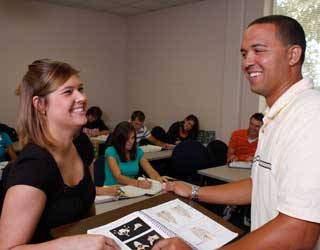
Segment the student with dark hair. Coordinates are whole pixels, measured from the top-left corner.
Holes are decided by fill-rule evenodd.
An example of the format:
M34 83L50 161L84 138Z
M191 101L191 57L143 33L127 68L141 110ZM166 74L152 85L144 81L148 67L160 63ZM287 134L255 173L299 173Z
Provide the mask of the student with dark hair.
M201 187L191 187L179 182L172 183L166 186L166 190L204 202L234 205L251 203L251 232L228 245L220 248L226 250L270 250L277 250L320 249L319 239L320 233L320 170L317 160L320 154L319 142L320 138L320 93L313 89L312 81L302 76L302 67L306 46L305 34L301 25L293 18L281 15L272 15L259 18L251 23L244 32L241 49L242 59L242 69L250 85L252 91L265 97L268 107L265 114L264 123L259 133L259 141L252 167L251 177L240 181L221 185ZM186 250L191 248L180 239L176 238L157 242L152 250L170 250L175 249Z
M171 143L176 144L180 143L182 140L191 139L196 139L199 131L199 123L198 119L195 115L191 114L190 114L182 121L178 121L172 124L169 129L167 133L167 135Z
M155 138L147 128L144 124L145 120L145 116L143 112L139 110L137 110L132 113L130 120L131 125L132 124L136 131L136 140L138 145L142 145L144 141L147 141L152 144L155 145L168 149L173 149L174 145L164 142Z
M250 117L249 121L249 125L248 129L242 129L234 131L231 136L229 143L227 157L227 162L234 161L252 161L258 144L258 138L260 129L263 124L263 117L264 117L262 113L255 113Z
M92 137L102 135L108 135L110 132L108 128L102 119L102 111L99 107L95 106L92 106L87 110L86 115L87 119L87 123L83 126L82 131L88 135L90 137Z
M136 141L136 131L132 124L125 121L118 124L112 134L111 142L111 146L106 149L105 155L106 159L105 166L105 185L113 185L118 184L131 185L143 188L151 188L151 182L147 180L137 180L137 175L139 171L139 164L151 179L157 180L161 182L164 181L157 172L153 168L146 158L144 156L144 152L137 146Z
M80 154L80 149L73 142L74 136L86 122L85 110L87 103L87 98L83 91L83 85L78 75L78 71L66 63L45 59L35 61L30 65L17 90L17 94L20 95L20 103L18 119L19 138L23 148L18 157L14 162L5 168L1 197L4 197L0 222L0 249L76 249L80 250L88 248L98 250L106 249L113 250L120 249L113 240L102 235L77 235L53 240L50 233L51 229L56 227L83 219L94 214L95 189L89 169L90 157L85 157Z

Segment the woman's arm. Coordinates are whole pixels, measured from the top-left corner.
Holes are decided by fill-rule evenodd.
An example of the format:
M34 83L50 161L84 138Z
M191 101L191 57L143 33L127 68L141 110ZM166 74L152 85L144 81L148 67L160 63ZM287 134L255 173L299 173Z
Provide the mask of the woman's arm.
M14 149L12 144L8 145L7 144L6 151L8 154L12 162L13 161L17 158L17 156Z
M101 235L79 235L70 237L66 237L38 244L28 244L30 241L35 231L44 209L46 202L46 195L40 190L34 187L25 185L17 185L10 188L9 189L6 194L3 206L0 223L0 249L3 250L53 250L57 249L66 250L104 250L102 249L116 250L120 249L113 240Z
M154 169L147 159L143 156L140 160L140 164L141 166L151 179L157 180L161 182L163 181L161 177L158 172Z

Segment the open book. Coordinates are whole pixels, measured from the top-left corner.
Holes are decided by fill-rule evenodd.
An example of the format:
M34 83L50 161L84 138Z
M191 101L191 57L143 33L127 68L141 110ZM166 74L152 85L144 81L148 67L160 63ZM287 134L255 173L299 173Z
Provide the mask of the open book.
M151 188L147 189L145 189L134 186L129 185L120 187L121 193L119 196L101 195L97 195L95 199L95 203L97 204L117 200L117 199L130 198L146 195L154 195L161 192L162 190L162 185L163 184L158 181L151 179L147 179L152 182ZM137 179L140 180L144 178L140 177Z
M234 168L250 169L251 169L252 163L253 162L247 161L233 161L229 163L229 167Z
M148 250L152 248L155 243L161 239L177 236L181 238L194 249L205 250L218 248L224 245L236 237L238 233L234 233L205 215L178 199L176 199L157 206L132 213L113 222L87 231L88 234L102 234L112 238L118 243L122 250L139 249L143 249Z

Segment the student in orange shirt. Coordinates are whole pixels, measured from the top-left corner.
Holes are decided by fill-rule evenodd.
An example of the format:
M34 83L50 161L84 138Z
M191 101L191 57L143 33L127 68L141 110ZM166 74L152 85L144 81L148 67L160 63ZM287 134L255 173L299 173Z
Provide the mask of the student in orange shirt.
M227 159L228 162L233 161L252 161L255 153L258 141L259 131L263 123L262 118L263 120L263 113L254 113L250 118L249 124L249 128L245 129L237 130L232 133L228 148Z

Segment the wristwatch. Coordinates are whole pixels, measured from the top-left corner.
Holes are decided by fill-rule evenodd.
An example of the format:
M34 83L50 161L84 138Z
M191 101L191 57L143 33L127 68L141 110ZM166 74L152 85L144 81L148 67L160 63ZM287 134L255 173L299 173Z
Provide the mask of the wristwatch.
M191 198L193 200L198 200L199 196L199 191L200 187L198 186L192 185Z

